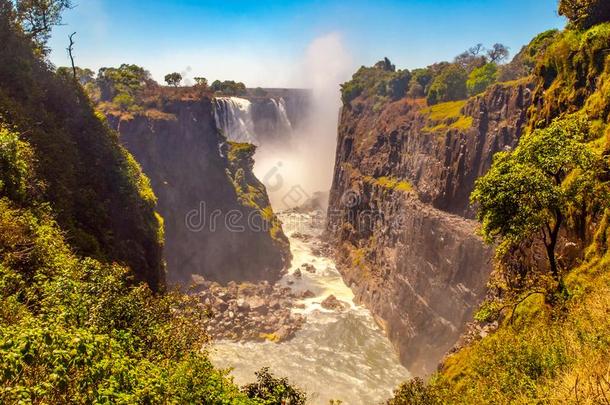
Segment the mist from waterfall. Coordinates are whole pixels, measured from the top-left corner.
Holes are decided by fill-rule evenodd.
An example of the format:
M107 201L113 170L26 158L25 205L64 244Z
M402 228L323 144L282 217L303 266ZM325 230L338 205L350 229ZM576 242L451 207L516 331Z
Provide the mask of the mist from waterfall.
M295 87L310 89L310 98L304 120L294 129L291 142L274 142L263 144L256 155L255 175L265 183L273 206L277 210L287 209L303 203L305 199L320 191L325 193L330 189L335 156L338 120L341 103L339 85L349 79L353 70L352 58L343 43L341 35L337 33L331 33L317 38L308 46L300 63L295 69L294 78Z

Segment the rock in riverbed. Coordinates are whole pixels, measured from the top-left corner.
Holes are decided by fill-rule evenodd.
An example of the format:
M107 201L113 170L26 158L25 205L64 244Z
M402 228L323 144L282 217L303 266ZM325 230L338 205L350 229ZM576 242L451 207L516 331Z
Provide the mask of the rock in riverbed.
M292 338L305 321L304 315L293 314L291 310L294 306L294 302L297 298L290 288L277 285L271 285L267 282L262 282L258 284L247 283L239 284L232 282L226 286L196 278L194 282L194 295L198 297L202 306L206 308L210 316L205 331L214 339L227 339L241 341L257 341L268 340L279 342Z
M321 304L322 308L329 310L332 310L340 312L349 308L349 304L346 303L337 299L334 295L329 295Z

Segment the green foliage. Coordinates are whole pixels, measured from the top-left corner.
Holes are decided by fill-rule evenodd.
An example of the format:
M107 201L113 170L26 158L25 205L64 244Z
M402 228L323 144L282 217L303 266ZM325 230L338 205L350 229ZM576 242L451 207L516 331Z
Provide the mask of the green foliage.
M135 101L140 100L142 91L147 87L155 83L151 78L150 73L143 68L133 64L123 64L119 68L104 67L99 70L96 81L101 93L101 101L108 101L112 100L119 95L126 95L131 97Z
M608 89L610 82L610 56L607 51L610 46L610 22L596 26L584 32L572 30L567 30L559 34L540 57L534 73L538 79L534 97L544 97L545 103L534 106L533 116L530 120L530 127L539 127L548 125L559 114L577 111L583 107L589 119L594 120L599 119L607 123L610 112L610 99Z
M196 83L196 86L201 86L199 87L207 88L208 86L208 81L206 78L202 77L195 77L194 79Z
M34 155L31 146L26 142L20 140L18 134L11 131L0 123L0 197L7 197L12 200L21 204L25 203L28 198L34 198L33 193L35 187L34 168Z
M84 86L88 84L93 83L95 80L94 76L95 74L91 69L85 68L75 67L76 71L76 77L80 84ZM72 67L59 67L56 71L58 75L66 77L73 77L73 71Z
M568 18L571 24L580 29L587 29L597 24L605 22L610 22L610 3L606 0L560 0L559 5L559 14Z
M468 95L473 96L479 94L483 92L491 85L496 82L498 75L498 66L494 63L489 63L473 70L470 74L467 81L467 87Z
M587 143L590 139L588 122L580 116L554 121L552 125L524 136L514 152L501 152L495 156L493 165L486 175L477 180L471 200L478 205L478 218L482 223L482 233L488 242L500 240L499 255L540 231L546 244L552 275L558 278L554 254L559 230L570 213L577 212L600 205L604 198L595 187L596 178L603 172L603 160L589 149Z
M258 403L241 394L225 373L214 368L200 348L207 338L201 333L207 316L194 299L175 293L157 296L145 285L133 283L129 269L116 265L106 265L89 258L81 259L74 255L66 244L61 232L45 207L28 210L15 208L5 199L0 199L0 335L0 403L13 403L18 401L60 403L71 401L78 403Z
M380 98L387 97L392 100L397 100L403 98L406 94L411 75L408 70L402 70L396 71L395 66L386 58L371 67L362 67L352 76L352 80L341 85L341 90L343 103L347 105L356 98L362 94L365 98L372 97L376 97Z
M113 98L112 103L122 111L132 111L137 109L136 99L131 95L127 93L121 93Z
M465 99L467 95L466 80L467 82L467 72L461 67L457 65L450 65L443 69L439 75L435 78L430 87L427 97L427 101L429 105L432 105L448 101L453 101Z
M176 87L179 85L182 80L182 76L180 73L174 72L175 73L170 73L166 75L165 75L164 79L168 85Z
M269 405L284 404L305 405L307 397L304 392L291 386L286 378L276 378L271 375L268 368L264 368L256 373L257 381L243 387L243 392L250 398L259 399L261 404Z
M245 84L241 82L236 82L232 80L221 81L217 80L212 83L210 87L213 92L218 93L229 96L235 96L246 95L247 91Z
M420 378L414 378L400 385L400 386L394 393L394 397L386 402L387 405L430 405L441 404L440 398L436 395L434 386L428 385Z
M414 191L413 185L410 182L391 177L384 176L375 178L370 176L365 176L364 179L366 182L388 190L404 192L405 193L410 193Z
M548 46L551 45L559 34L559 30L553 29L544 32L538 35L516 55L510 63L500 66L498 81L505 82L515 80L528 76L532 74L539 58L543 56Z
M431 106L421 111L428 116L430 123L428 126L424 128L424 131L429 132L437 132L443 130L451 129L466 130L472 127L473 121L473 117L463 115L462 112L463 108L466 104L466 100L462 100L456 101L442 103Z
M412 76L409 85L407 95L412 98L418 98L425 97L430 84L431 84L433 77L432 72L428 69L416 69L412 71Z
M16 20L35 45L37 50L43 54L49 51L46 47L46 43L50 37L53 27L61 25L63 12L73 6L71 0L14 0ZM10 4L11 2L4 2Z
M70 78L56 74L46 63L38 58L29 39L25 36L0 13L0 58L3 62L0 66L0 106L2 126L19 135L19 141L28 143L34 164L34 185L40 189L36 199L27 197L21 205L28 206L38 202L47 202L53 207L56 219L69 238L70 244L80 253L104 261L128 264L139 280L147 280L154 289L163 284L164 275L159 236L159 223L155 213L155 198L139 167L128 153L119 144L118 137L97 117L81 87ZM22 156L27 156L25 144L16 143L12 141L6 144L16 146ZM4 171L0 175L4 184L15 183L4 178Z

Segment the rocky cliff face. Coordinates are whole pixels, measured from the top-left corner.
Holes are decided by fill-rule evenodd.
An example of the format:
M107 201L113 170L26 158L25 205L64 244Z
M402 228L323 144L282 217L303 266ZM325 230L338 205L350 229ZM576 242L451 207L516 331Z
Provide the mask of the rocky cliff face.
M379 108L373 101L359 97L343 107L340 120L335 169L328 214L328 233L336 242L338 260L342 274L355 291L358 300L371 309L397 348L404 364L416 375L424 375L433 371L443 355L455 342L485 294L485 286L491 269L492 251L478 239L469 198L475 180L489 169L495 152L514 146L522 132L531 98L530 86L524 82L511 85L496 85L483 95L464 102L444 103L429 109L422 100L399 100Z
M219 132L214 119L212 99L204 98L197 100L177 100L166 103L163 111L137 115L129 120L110 117L111 124L119 130L122 143L134 156L150 179L158 200L159 212L164 217L166 246L165 251L169 282L188 284L192 274L202 275L207 279L224 283L232 280L239 281L277 280L290 259L288 243L270 207L264 188L252 174L251 154L231 154L229 145ZM240 179L235 180L238 168ZM251 193L243 193L242 186Z

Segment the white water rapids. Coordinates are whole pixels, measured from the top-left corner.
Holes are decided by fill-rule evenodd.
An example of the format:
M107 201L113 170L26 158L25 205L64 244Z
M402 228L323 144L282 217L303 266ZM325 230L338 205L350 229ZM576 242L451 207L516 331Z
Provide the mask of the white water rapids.
M390 397L394 388L409 378L409 373L399 362L397 355L368 310L353 303L353 293L343 281L332 259L312 254L313 242L294 237L295 231L316 237L322 232L323 218L305 214L288 213L280 215L286 233L290 240L293 257L292 267L280 282L287 285L288 281L294 281L292 288L297 291L312 290L316 297L301 301L306 308L293 310L306 314L307 320L301 329L292 340L281 343L241 343L226 341L216 342L211 350L212 361L218 366L235 369L231 372L238 384L245 384L254 380L254 372L267 365L275 375L288 377L291 383L306 391L311 404L327 405L331 399L338 399L349 405L366 405L379 403ZM350 304L350 308L343 312L327 311L320 306L321 301L332 294L340 300ZM303 270L301 279L297 279L291 274L305 263L313 264L317 270L314 274Z

